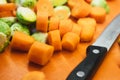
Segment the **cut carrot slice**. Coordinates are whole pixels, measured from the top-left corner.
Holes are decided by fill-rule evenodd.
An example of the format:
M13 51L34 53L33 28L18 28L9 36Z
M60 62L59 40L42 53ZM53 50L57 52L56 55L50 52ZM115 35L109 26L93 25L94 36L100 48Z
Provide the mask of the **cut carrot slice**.
M94 34L96 27L96 22L94 18L80 18L78 21L78 23L81 27L81 34L80 35L81 41L91 41L94 35Z
M34 39L30 36L26 34L25 34L22 32L20 32L16 31L13 36L11 42L11 48L16 50L23 51L28 51L33 43L34 41Z
M81 18L88 16L91 10L91 6L86 2L84 1L80 1L82 2L78 5L77 5L74 7L73 8L71 11L71 15L76 18L80 18L83 17Z
M63 49L65 49L69 51L74 51L79 43L80 39L80 37L76 34L72 32L69 32L65 34L62 39L62 45Z
M67 19L65 20L61 20L60 23L59 28L61 37L66 33L71 31L73 26L73 22L71 20Z
M3 17L9 17L14 16L13 12L11 11L4 11L0 12L0 18Z
M75 23L73 25L72 32L73 32L80 36L81 30L81 26Z
M103 23L105 21L106 17L106 12L104 8L100 7L92 7L92 9L90 13L90 17L94 18L98 23Z
M23 76L22 80L45 80L45 74L43 72L37 71L31 71L33 72L29 72Z
M60 21L58 17L52 17L50 18L49 27L49 31L56 30L60 27L59 26Z
M54 47L53 46L42 43L41 43L37 41L35 41L31 47L28 53L28 57L29 61L40 65L44 65L48 63L48 62L51 58L53 54L54 50Z
M17 7L15 3L7 3L5 4L0 4L0 11L12 11L16 9Z
M59 30L54 30L49 32L48 33L48 43L53 46L54 46L54 50L57 51L61 51L62 50L61 39Z
M48 16L52 16L54 12L54 10L52 4L49 0L38 0L37 5L37 11L43 12L47 12L48 14Z
M37 11L37 17L36 26L36 30L44 32L47 32L48 30L48 13L44 12L41 12Z

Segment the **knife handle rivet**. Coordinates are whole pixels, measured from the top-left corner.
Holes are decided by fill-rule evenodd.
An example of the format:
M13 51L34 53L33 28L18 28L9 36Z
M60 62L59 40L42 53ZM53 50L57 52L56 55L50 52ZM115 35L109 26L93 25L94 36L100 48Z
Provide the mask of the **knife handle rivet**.
M75 74L79 77L84 77L85 76L85 72L81 71L79 71Z
M97 49L93 49L93 53L95 54L99 54L101 52Z

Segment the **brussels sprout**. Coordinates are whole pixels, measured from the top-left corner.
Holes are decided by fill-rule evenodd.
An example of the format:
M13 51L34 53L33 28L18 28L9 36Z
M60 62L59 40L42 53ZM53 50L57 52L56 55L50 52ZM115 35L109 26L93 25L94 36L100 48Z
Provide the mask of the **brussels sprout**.
M47 38L48 34L47 33L37 32L35 33L33 33L32 36L35 40L43 43L46 43Z
M9 43L11 31L9 25L6 23L2 21L0 21L0 52L4 51L4 50L7 46Z
M92 6L96 6L103 7L106 11L106 13L109 13L110 11L110 9L106 1L107 0L92 0L91 4Z
M0 32L4 33L7 37L8 38L10 38L11 34L11 32L10 28L8 24L2 21L0 21Z
M10 27L11 29L11 35L12 37L15 31L20 31L26 34L30 35L30 32L27 26L23 25L19 23L15 23Z
M35 0L20 0L21 2L21 4L22 6L31 8L34 7L37 1Z
M2 17L4 18L0 18L0 20L4 21L6 23L10 26L14 23L16 22L16 17Z
M6 4L8 2L5 0L0 0L0 4Z
M30 24L36 21L36 16L35 12L30 9L31 8L23 7L18 7L16 15L17 15L17 18L21 23L26 24Z

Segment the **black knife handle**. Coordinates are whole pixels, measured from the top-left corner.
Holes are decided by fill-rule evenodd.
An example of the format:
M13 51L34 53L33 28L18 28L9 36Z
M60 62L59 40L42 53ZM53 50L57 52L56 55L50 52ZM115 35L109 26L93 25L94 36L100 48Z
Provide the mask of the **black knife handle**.
M88 45L87 51L87 55L85 59L79 64L78 65L69 75L66 80L93 80L91 79L94 74L102 61L104 57L107 52L107 48L103 47L96 46L90 45L89 47Z

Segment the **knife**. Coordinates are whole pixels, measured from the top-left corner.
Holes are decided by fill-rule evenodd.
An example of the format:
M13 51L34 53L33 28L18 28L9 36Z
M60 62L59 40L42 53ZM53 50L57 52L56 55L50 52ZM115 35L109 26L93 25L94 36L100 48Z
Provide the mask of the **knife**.
M87 55L85 59L79 64L75 68L68 76L66 80L92 80L92 78L100 65L104 58L106 54L110 49L113 44L117 38L120 32L120 14L116 16L108 26L102 33L98 39L91 45L88 46L86 50Z

